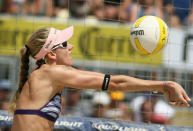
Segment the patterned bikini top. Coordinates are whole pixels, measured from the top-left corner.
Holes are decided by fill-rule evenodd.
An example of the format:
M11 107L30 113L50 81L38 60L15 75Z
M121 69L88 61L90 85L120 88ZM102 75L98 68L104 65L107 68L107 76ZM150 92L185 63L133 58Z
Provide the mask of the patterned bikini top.
M29 115L27 114L34 115L38 115L43 117L47 119L48 120L55 122L59 116L59 115L61 111L61 93L56 94L47 104L44 105L44 106L38 110L23 109L19 109L15 110L15 114L14 112L15 115L19 114L23 115L21 114L26 115L24 114Z

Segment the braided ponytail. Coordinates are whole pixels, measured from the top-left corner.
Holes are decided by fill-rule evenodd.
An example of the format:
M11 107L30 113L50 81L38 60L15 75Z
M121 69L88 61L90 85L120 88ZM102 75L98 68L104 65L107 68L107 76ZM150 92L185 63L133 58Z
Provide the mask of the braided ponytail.
M21 65L20 72L19 85L17 90L12 98L10 102L9 111L8 109L9 113L13 113L16 107L16 103L18 99L24 85L28 78L29 62L30 51L29 48L22 48L20 52L21 54Z
M41 66L41 65L45 64L45 60L43 59L38 60L36 62L37 68L35 69L39 69Z
M30 38L28 39L27 44L24 49L23 47L20 52L21 56L21 68L20 72L19 85L17 90L12 98L10 102L9 109L9 113L13 113L16 107L16 104L23 87L25 83L28 79L29 61L29 56L30 56L34 57L40 50L43 46L47 39L49 32L50 28L41 28L32 34ZM39 60L36 63L39 67L46 62L43 60Z

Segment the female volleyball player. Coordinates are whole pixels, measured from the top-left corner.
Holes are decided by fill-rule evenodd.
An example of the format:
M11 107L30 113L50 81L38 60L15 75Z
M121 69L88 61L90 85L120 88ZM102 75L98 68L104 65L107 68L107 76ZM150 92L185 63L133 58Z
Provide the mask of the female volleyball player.
M189 103L190 99L180 85L174 82L170 81L165 82L159 81L143 80L127 76L121 75L110 75L94 72L84 71L72 68L73 61L72 60L71 54L73 46L67 42L73 34L73 28L72 26L62 30L57 30L53 28L44 28L40 29L34 33L32 35L27 42L25 48L21 49L21 68L19 86L14 96L10 107L10 111L14 112L14 116L12 128L12 131L51 131L54 127L54 123L58 117L60 113L60 98L61 94L60 93L64 87L68 87L84 89L88 89L105 90L114 91L118 90L123 91L153 91L155 90L163 93L167 98L169 103L173 105L180 106L189 106L188 101ZM39 68L34 71L28 76L29 62L29 56L32 56L35 60L36 58Z

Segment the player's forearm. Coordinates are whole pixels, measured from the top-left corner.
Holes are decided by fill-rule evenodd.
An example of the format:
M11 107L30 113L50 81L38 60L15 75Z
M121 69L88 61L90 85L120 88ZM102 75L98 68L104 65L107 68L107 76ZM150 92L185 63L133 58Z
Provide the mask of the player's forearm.
M160 81L144 80L131 77L122 75L118 76L113 76L111 77L111 81L109 86L109 90L115 90L130 91L130 92L133 91L156 91L163 92L164 82Z

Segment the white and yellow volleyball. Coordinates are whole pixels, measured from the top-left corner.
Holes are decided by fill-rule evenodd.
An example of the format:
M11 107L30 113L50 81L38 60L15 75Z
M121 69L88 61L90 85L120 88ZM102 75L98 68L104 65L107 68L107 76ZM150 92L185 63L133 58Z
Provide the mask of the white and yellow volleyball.
M156 54L162 50L164 46L166 46L168 39L168 28L166 23L161 19L155 16L144 16L140 18L136 20L136 21L132 26L130 32L130 36L131 42L134 48L140 53L148 55L155 54Z

